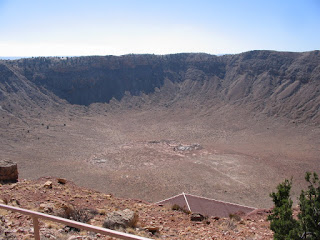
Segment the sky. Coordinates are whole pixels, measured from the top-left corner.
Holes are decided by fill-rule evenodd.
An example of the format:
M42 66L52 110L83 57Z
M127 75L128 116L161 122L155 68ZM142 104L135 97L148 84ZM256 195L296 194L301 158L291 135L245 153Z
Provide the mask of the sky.
M50 0L0 0L0 56L73 56L96 55L119 55L135 53L165 54L187 52L203 52L213 54L231 54L253 50L302 51L320 50L320 0L130 0Z

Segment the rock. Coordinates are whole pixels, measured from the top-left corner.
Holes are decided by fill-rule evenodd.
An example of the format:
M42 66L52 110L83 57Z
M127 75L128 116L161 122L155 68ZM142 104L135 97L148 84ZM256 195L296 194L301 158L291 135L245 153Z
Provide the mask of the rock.
M198 213L192 213L190 219L192 221L203 221L205 218L202 214Z
M52 213L54 209L54 204L50 203L42 203L44 204L40 204L39 210L42 212L47 213Z
M46 181L48 182L45 182L43 186L46 188L47 188L51 189L52 187L52 182L50 181Z
M117 229L121 228L134 227L136 224L138 220L138 215L134 212L128 209L126 209L122 211L115 211L111 213L107 214L107 216L103 224L103 227L111 229Z
M83 239L83 236L72 236L67 239L68 240L79 240Z
M11 190L15 190L17 186L17 183L13 183L15 184L11 184L9 188Z
M178 145L180 146L174 147L174 151L186 151L199 150L203 149L201 145L200 144L184 145L180 145L182 144Z
M159 227L152 226L148 226L143 228L145 229L153 234L153 235L157 233L158 231L159 233Z
M7 183L12 182L17 182L18 180L18 176L17 163L15 163L9 160L0 160L0 181L3 182Z
M20 206L20 201L16 199L10 199L10 203L12 203L9 205L16 206Z
M66 184L67 180L63 178L58 178L57 180L59 184Z

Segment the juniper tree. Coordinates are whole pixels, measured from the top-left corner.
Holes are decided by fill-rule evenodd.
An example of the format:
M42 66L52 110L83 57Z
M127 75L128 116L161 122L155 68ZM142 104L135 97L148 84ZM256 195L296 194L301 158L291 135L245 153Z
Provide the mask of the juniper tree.
M275 205L271 214L267 217L270 222L270 227L274 234L274 239L279 240L297 239L320 240L320 183L318 175L315 173L306 172L305 179L309 184L307 190L302 190L299 199L299 203L300 211L298 215L298 220L293 219L292 211L292 201L290 197L290 193L292 182L286 179L285 181L277 186L278 191L270 194Z
M296 231L295 231L298 227L298 222L293 217L293 213L292 206L293 202L290 197L290 192L292 185L292 181L285 179L285 181L277 186L277 192L272 192L269 196L272 198L275 205L273 209L272 208L272 213L267 217L270 222L270 227L274 234L274 239L277 240L295 239Z
M315 173L311 174L310 172L306 172L305 178L309 185L307 191L302 191L299 198L300 202L299 204L300 208L300 212L298 215L301 227L301 239L305 239L318 240L320 239L320 183L318 175Z

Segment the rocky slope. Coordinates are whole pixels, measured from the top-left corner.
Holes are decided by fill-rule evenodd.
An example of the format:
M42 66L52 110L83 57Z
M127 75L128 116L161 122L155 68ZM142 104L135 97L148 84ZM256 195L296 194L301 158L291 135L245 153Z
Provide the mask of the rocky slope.
M127 228L121 230L129 233L155 239L244 239L272 239L272 233L269 229L269 223L266 219L268 214L266 210L258 210L248 215L235 215L230 218L221 218L211 217L203 221L190 221L190 215L183 212L177 211L173 211L170 206L158 206L138 200L123 199L117 198L109 194L105 194L92 190L79 187L69 181L65 184L59 184L56 178L42 178L35 181L22 180L15 184L4 185L0 186L0 201L7 204L49 214L57 215L63 209L67 206L72 206L72 209L86 209L88 213L93 213L89 222L91 225L101 226L108 213L117 210L129 209L135 211L138 216L138 221L133 228ZM32 221L30 217L17 213L13 213L0 209L0 235L1 239L33 239ZM71 231L63 225L48 221L40 220L40 227L41 239L84 239L88 240L101 239L110 239L99 234L89 233L85 231ZM48 187L52 182L52 188Z
M31 104L29 97L38 105L52 99L57 103L57 97L72 104L87 105L98 102L107 103L113 98L120 100L127 94L133 95L150 94L167 85L168 89L164 94L164 100L159 104L167 104L178 95L182 95L181 101L189 96L191 100L197 101L208 108L214 103L232 104L259 113L263 113L269 116L281 116L302 121L307 121L317 125L320 123L319 111L320 97L320 51L300 53L265 51L252 51L234 55L216 56L205 54L179 54L159 56L153 55L126 55L118 57L114 56L99 57L101 56L65 58L36 58L11 61L0 61L0 76L1 84L0 99L3 109L11 110L9 105L3 101L12 98L18 91L23 101Z

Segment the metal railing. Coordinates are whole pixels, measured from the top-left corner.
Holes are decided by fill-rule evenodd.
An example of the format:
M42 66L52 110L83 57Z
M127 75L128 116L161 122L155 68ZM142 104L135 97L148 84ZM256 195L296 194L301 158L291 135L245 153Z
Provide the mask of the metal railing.
M95 226L63 218L42 213L29 210L2 204L0 204L0 208L10 211L14 212L18 212L22 214L31 216L33 221L34 230L34 234L35 240L40 240L40 233L39 222L38 220L39 218L59 223L69 226L82 229L88 231L99 233L108 236L126 240L152 240L148 238L147 238L126 233L120 232L113 230Z

